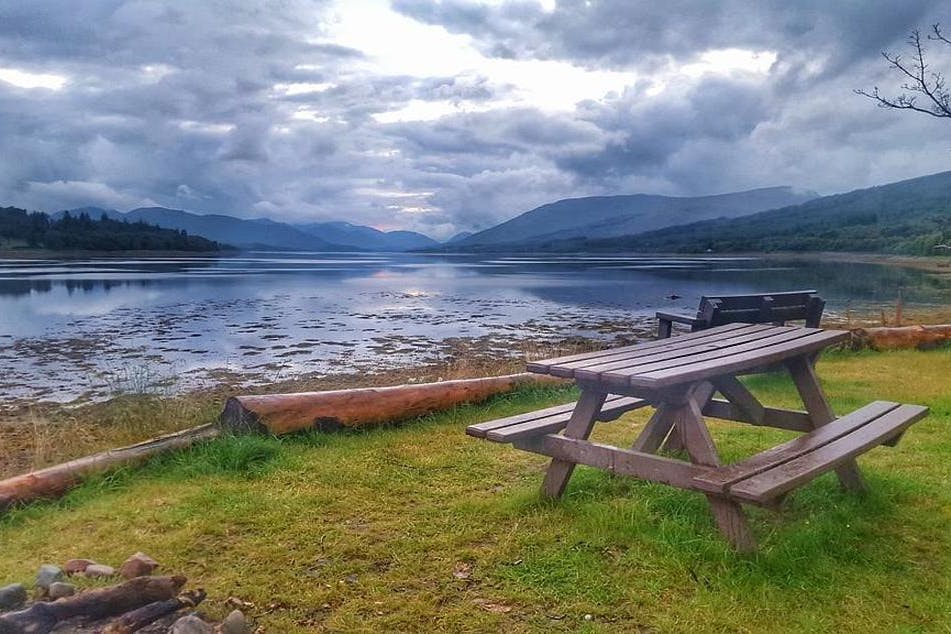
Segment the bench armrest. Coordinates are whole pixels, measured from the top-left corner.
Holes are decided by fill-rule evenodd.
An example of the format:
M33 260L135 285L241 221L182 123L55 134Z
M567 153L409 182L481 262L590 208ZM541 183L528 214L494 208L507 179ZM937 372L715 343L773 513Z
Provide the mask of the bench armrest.
M672 323L676 322L688 325L692 327L702 322L699 318L686 315L662 312L656 312L655 315L658 321L658 338L670 338L672 329Z

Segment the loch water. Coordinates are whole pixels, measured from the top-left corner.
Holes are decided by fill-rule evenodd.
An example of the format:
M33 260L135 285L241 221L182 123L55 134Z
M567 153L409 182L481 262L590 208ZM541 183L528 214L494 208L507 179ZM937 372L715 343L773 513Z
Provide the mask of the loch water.
M613 339L646 336L655 310L694 311L700 295L816 288L828 301L827 314L861 313L894 306L900 293L906 307L951 306L950 277L887 265L742 257L610 255L527 255L507 256L248 252L229 256L56 259L0 259L0 405L24 399L66 401L102 397L122 390L183 389L227 377L244 377L250 385L318 373L372 372L385 368L444 361L467 346L491 354L523 354L518 347L528 341L554 343L572 337Z

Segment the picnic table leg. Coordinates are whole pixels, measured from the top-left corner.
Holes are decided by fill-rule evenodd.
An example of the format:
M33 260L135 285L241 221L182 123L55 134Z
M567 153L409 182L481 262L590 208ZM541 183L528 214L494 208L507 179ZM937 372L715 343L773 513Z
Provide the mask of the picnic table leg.
M676 424L680 431L685 448L693 463L713 467L720 466L720 461L713 442L702 416L700 407L694 398L687 398L677 412ZM755 539L749 527L744 511L738 502L714 494L706 494L712 512L720 530L735 549L741 552L753 552L756 547Z
M584 389L563 433L565 437L576 439L587 439L591 432L607 395L606 393L594 390ZM555 458L550 464L546 473L542 486L541 493L543 497L551 499L558 499L563 493L576 465L576 463Z
M793 379L814 428L820 427L833 421L836 417L827 399L815 372L814 364L816 358L797 357L786 361L786 365ZM855 460L851 459L838 466L835 471L843 488L856 493L866 492L865 484Z
M716 392L716 388L710 382L704 382L695 386L691 392L690 398L696 402L701 412ZM684 451L685 447L681 433L677 426L672 424L670 432L662 446L663 450L673 453Z

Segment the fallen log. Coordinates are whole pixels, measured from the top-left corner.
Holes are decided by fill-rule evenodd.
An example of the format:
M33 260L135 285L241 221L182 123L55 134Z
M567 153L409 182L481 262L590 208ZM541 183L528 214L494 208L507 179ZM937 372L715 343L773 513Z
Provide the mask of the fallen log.
M149 604L174 598L186 582L186 578L181 576L168 577L139 577L118 585L84 592L52 602L39 602L24 610L0 615L0 634L48 634L61 621L81 616L93 619L99 619L119 615Z
M157 601L126 613L112 622L102 630L101 634L131 634L163 617L167 616L185 608L194 608L206 598L206 593L202 588L194 591L187 592L174 598L162 601Z
M910 349L914 348L921 349L933 348L951 342L951 325L913 325L914 326L860 328L852 330L853 346L859 348L871 348L879 350Z
M190 446L196 442L216 437L221 431L213 424L207 424L124 447L99 453L0 481L0 510L15 504L46 498L57 498L89 476L115 467L140 463L157 454Z
M505 376L459 380L378 388L368 388L304 393L240 396L229 398L219 419L222 428L232 433L264 433L279 435L307 429L332 430L343 428L359 428L408 419L465 403L472 403L534 383L563 383L563 379L526 373Z

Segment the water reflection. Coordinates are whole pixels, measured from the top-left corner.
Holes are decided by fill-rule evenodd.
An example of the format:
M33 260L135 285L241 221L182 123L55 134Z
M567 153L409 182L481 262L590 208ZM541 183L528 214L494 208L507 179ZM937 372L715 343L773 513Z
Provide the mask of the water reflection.
M372 254L255 253L226 258L204 256L146 259L0 260L0 401L23 396L64 399L99 390L119 368L142 363L187 382L217 371L251 372L270 379L310 372L340 372L446 357L460 338L480 338L504 352L520 338L559 340L567 335L614 337L633 333L658 309L694 309L701 294L761 292L816 288L829 302L829 311L894 303L900 291L906 304L951 304L951 280L914 270L866 264L788 261L729 257L563 256L382 255Z

